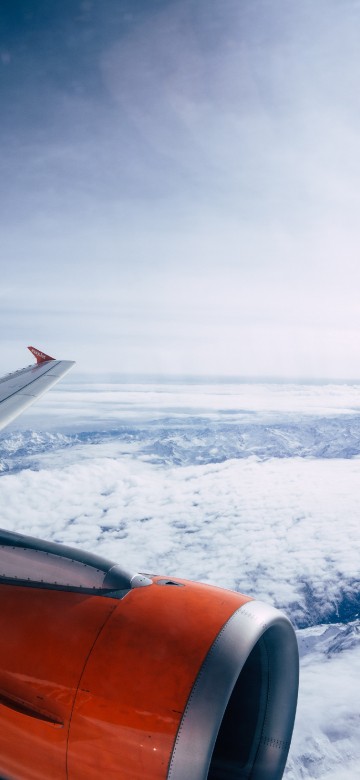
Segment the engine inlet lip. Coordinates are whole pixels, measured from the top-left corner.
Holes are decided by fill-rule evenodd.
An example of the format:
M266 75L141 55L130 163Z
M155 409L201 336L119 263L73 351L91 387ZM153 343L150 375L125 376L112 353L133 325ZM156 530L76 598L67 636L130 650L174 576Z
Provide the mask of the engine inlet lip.
M264 641L270 661L270 672L271 684L268 691L266 709L259 732L256 736L256 748L253 758L253 763L247 775L253 780L280 780L284 771L293 729L298 694L299 666L298 650L295 632L288 618L280 611L262 602L254 600L246 603L233 614L217 635L201 667L189 696L179 727L168 768L167 780L207 780L214 747L229 699L244 665L252 650L260 639Z

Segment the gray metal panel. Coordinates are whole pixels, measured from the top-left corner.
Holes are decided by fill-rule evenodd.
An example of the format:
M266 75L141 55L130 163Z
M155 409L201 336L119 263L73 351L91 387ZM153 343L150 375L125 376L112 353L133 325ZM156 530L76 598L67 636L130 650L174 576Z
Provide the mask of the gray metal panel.
M290 622L281 612L261 602L251 601L236 611L219 633L203 663L188 700L177 735L166 780L207 780L215 744L227 705L243 667L255 645L262 640L269 670L267 677L267 689L263 704L263 711L259 717L249 764L228 776L260 780L280 780L283 774L293 729L298 689L298 654L295 634ZM241 727L239 723L239 739L241 739Z
M54 369L60 361L46 361L40 364L32 364L0 378L0 402L14 392L31 383L39 377Z
M48 584L55 584L61 586L92 588L102 588L106 574L101 570L78 561L43 551L5 545L0 545L0 579L27 580L31 582L44 582ZM130 582L126 583L130 589Z
M145 576L137 573L133 574L108 560L88 552L67 546L4 530L0 530L0 582L10 582L27 586L52 587L59 589L82 589L95 591L101 595L111 595L116 591L122 598L130 589L152 585L152 580Z
M75 363L72 361L59 361L51 360L38 365L32 365L26 368L8 375L0 379L0 429L2 429L19 415L38 398L46 392L66 374Z

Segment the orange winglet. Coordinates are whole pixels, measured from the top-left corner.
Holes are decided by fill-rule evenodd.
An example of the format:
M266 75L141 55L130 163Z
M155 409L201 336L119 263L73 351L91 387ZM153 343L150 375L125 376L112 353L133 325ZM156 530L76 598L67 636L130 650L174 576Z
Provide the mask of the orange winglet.
M27 347L33 355L34 355L36 359L38 364L51 360L52 360L56 359L42 352L36 348L32 346Z

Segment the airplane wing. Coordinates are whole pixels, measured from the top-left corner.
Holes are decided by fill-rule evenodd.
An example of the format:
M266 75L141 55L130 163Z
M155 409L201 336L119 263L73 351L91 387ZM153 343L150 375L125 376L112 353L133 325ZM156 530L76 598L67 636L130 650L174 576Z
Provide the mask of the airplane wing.
M28 348L36 358L36 363L0 378L0 430L7 425L19 415L38 398L46 392L66 374L74 364L74 361L57 360L33 347Z

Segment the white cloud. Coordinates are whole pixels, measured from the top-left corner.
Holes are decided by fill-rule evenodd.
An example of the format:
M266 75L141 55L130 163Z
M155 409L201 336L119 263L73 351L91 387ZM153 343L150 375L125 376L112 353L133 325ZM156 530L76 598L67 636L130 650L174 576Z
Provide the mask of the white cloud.
M102 554L133 571L141 570L194 579L236 589L284 608L292 618L310 624L331 618L333 625L316 626L298 631L301 655L300 700L285 780L354 780L360 767L360 722L354 684L360 673L358 602L358 495L360 458L275 458L259 461L254 456L200 464L196 459L200 440L207 449L209 461L217 455L211 447L222 443L201 438L214 420L234 418L233 430L239 431L249 418L263 440L266 430L280 420L291 422L290 439L303 435L309 419L313 428L310 450L327 429L347 438L353 421L358 419L359 395L357 386L301 386L221 384L101 384L64 384L37 405L45 429L49 420L62 412L73 434L9 431L2 440L2 457L21 469L0 478L0 497L3 527L77 546ZM191 465L175 467L176 447L188 447L192 454ZM106 429L116 417L117 433L109 437ZM74 426L83 439L74 444ZM228 445L231 449L231 425L227 430ZM158 446L158 463L151 462Z
M237 589L287 608L296 619L307 622L334 615L356 596L356 581L358 574L358 550L355 544L358 526L358 504L357 491L360 469L360 461L283 459L260 462L253 458L216 464L165 469L124 456L119 461L116 456L122 445L116 442L87 445L36 458L43 468L39 471L26 470L14 475L4 475L0 482L0 495L3 508L2 523L6 527L96 550L120 563L125 557L134 569L183 576Z
M359 556L355 541L358 535L358 490L360 461L300 461L296 459L259 463L254 459L207 466L165 469L117 455L119 443L90 445L41 456L41 471L25 471L0 478L0 491L3 525L7 528L85 548L113 559L132 571L141 570L197 579L227 587L234 587L253 596L285 607L290 615L308 620L324 617L329 608L333 615L343 587L348 587L350 596L356 595ZM324 780L347 780L356 776L360 763L359 719L354 684L360 673L360 656L357 645L347 647L345 640L336 638L343 627L338 624L330 638L337 649L329 653L330 641L322 641L317 628L313 644L302 660L299 707L286 778L290 780L317 778ZM314 629L298 633L310 637Z
M285 776L286 780L303 780L303 778L321 778L321 780L354 780L358 775L360 767L360 720L357 698L354 694L354 682L358 677L360 670L359 622L345 630L337 627L333 629L325 628L300 632L299 637L301 643L306 635L315 637L314 651L303 659L301 666L299 700L293 739ZM337 645L337 649L323 654L318 648L321 644L323 635L332 631L333 645ZM347 649L342 644L350 630L354 634L354 647Z

